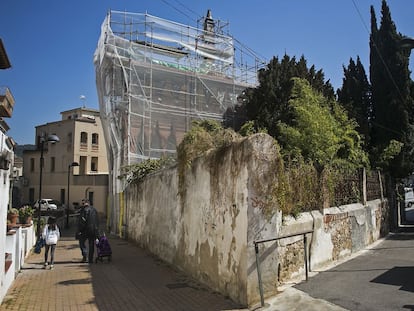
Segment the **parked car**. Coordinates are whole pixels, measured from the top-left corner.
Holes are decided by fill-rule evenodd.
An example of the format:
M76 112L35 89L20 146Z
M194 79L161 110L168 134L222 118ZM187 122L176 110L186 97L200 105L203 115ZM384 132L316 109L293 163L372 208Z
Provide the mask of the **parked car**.
M409 187L405 187L404 189L405 195L405 207L411 208L414 203L414 193L413 188Z
M57 210L57 204L56 206L55 200L51 199L41 199L40 202L40 207L41 211L46 211ZM38 200L33 205L35 209L38 209L39 205Z

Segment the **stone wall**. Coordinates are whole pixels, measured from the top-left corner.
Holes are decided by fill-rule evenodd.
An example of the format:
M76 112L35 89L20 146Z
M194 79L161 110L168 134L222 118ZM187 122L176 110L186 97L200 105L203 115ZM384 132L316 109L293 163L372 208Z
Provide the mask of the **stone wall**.
M308 240L308 246L309 270L318 270L325 266L347 257L354 253L363 249L380 238L381 227L385 225L381 216L384 211L388 209L387 201L374 200L369 202L366 206L359 204L354 204L333 208L324 209L324 214L318 211L314 211L310 213L303 213L296 219L288 218L282 229L284 235L291 235L312 229L313 233L307 234ZM303 235L299 235L294 237L283 239L278 241L278 247L279 258L274 264L279 266L277 278L279 285L293 280L304 279L305 275L304 249L303 242Z
M242 304L251 306L260 300L254 241L269 239L305 230L315 230L308 237L311 269L344 257L376 240L379 236L382 202L373 202L366 206L352 205L339 208L326 209L323 214L317 211L302 214L296 219L285 217L282 225L282 215L275 206L269 206L268 196L272 185L277 181L278 158L273 139L265 134L258 134L241 140L229 147L196 159L180 178L177 168L173 167L151 175L138 185L131 185L124 191L125 205L125 233L128 238L202 283ZM290 238L261 244L259 248L259 258L265 297L274 295L280 283L304 276L303 236L295 236Z

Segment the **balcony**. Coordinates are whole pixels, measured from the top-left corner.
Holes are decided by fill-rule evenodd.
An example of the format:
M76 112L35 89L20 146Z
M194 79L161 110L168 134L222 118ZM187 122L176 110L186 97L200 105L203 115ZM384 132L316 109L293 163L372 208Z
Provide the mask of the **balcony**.
M80 145L80 151L87 151L88 149L88 144L84 142L81 142Z
M12 94L8 88L3 86L0 86L0 117L8 117L8 118L12 117L13 109L15 101L12 95Z

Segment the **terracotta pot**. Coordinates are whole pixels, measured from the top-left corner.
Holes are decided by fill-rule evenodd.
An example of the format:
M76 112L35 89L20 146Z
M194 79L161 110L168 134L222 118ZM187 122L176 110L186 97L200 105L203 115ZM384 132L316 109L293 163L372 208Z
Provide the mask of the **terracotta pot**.
M17 224L18 214L8 214L7 219L8 217L8 221L9 219L12 225L16 225Z

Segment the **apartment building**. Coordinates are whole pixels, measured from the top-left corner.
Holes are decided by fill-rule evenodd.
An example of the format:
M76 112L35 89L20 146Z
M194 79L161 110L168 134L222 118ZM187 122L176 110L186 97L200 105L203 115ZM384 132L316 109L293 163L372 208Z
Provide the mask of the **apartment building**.
M88 198L97 209L101 215L106 216L107 212L108 178L108 172L107 151L99 111L94 109L83 107L61 112L61 120L40 125L36 127L36 150L25 150L23 154L23 201L31 203L39 199L39 187L41 183L41 197L53 199L59 201L66 206L74 207L79 204L82 198ZM51 135L56 138L52 142L47 140ZM43 156L42 174L40 174L41 167L40 162ZM57 137L59 141L55 141Z

